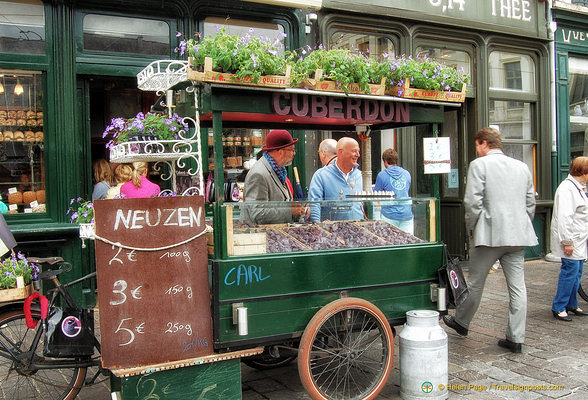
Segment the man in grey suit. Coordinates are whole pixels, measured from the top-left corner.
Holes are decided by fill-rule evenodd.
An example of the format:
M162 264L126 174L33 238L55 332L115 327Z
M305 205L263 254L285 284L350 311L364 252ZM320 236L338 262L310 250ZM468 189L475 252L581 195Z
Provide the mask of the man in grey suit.
M299 140L293 138L287 130L273 130L267 135L265 144L262 148L263 154L250 170L245 179L244 186L244 201L273 201L282 203L265 206L261 205L250 205L242 207L244 221L256 224L268 224L292 222L295 217L299 217L309 214L308 210L303 205L290 203L293 199L291 185L287 177L286 167L292 163L296 151L294 146Z
M468 172L466 190L464 201L465 209L466 229L471 238L469 274L468 279L469 295L465 301L457 307L455 316L447 315L443 317L445 324L463 336L467 336L470 323L479 306L484 286L489 270L496 260L500 260L506 280L509 294L509 315L505 339L500 339L498 345L508 349L514 353L520 353L525 337L527 299L524 278L524 247L538 244L532 224L535 208L535 200L532 176L526 164L503 154L501 133L492 128L482 128L475 136L477 159L471 162Z

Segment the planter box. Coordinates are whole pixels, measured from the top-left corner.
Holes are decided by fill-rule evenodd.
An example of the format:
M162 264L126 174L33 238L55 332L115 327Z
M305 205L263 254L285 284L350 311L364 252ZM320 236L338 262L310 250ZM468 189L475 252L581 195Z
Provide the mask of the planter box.
M192 81L212 82L217 83L231 84L264 87L283 88L290 87L290 75L291 67L287 66L285 75L266 75L259 78L258 82L254 82L252 77L239 78L236 74L217 72L212 70L212 58L205 57L204 72L195 71L193 68L192 58L189 58L189 67L187 73L187 78Z
M33 291L33 285L29 284L22 288L4 289L0 290L0 302L4 302L24 299L31 295Z
M438 91L422 89L412 88L409 85L409 81L405 79L404 85L401 87L396 86L385 91L385 94L405 98L410 98L424 100L429 100L453 102L464 102L466 97L466 84L463 84L461 92L453 91Z
M321 69L317 69L315 73L315 78L309 78L305 79L303 86L307 88L319 91L338 92L346 92L345 87L341 84L331 80L322 80L323 71ZM385 78L382 78L381 84L369 84L370 94L373 95L385 95ZM357 83L347 84L347 93L358 94L368 94L364 91L363 91Z

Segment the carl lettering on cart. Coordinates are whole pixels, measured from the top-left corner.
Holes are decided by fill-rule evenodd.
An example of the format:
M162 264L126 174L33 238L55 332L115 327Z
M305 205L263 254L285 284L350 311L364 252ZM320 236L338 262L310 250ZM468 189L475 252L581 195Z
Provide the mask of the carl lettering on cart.
M337 157L335 162L320 169L313 175L310 185L308 199L312 201L331 200L345 200L346 196L363 190L362 174L358 167L358 160L360 156L360 150L358 142L354 139L349 137L343 137L336 144ZM316 203L311 204L311 212L310 219L317 222L328 220L344 220L363 219L363 213L360 202L337 205L320 206Z
M262 149L263 153L259 161L255 163L247 175L244 184L244 201L268 201L291 202L293 198L293 190L285 168L290 165L296 152L295 145L299 139L294 139L287 130L273 130L267 135L266 142ZM258 224L289 223L307 215L309 211L304 205L298 204L284 203L284 206L248 206L242 208L243 221Z

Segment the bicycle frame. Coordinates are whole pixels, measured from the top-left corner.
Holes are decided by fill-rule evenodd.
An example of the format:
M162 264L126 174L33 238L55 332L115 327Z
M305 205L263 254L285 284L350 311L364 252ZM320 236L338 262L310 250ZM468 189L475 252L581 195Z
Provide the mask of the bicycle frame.
M11 342L9 338L0 330L0 357L8 358L17 364L25 364L29 370L52 369L78 367L85 368L95 366L100 366L99 358L89 358L85 359L73 358L57 358L42 362L36 362L34 348L36 350L46 327L40 325L38 320L34 337L26 357L21 357L21 354L17 354L12 350L17 348L16 344ZM66 284L61 284L56 275L49 278L56 287L49 291L51 298L49 303L49 307L53 307L60 293L68 306L76 308L79 308L72 297L67 293L67 288L92 277L97 274L94 272ZM94 334L94 347L100 352L100 344ZM40 306L34 305L31 309L40 312Z

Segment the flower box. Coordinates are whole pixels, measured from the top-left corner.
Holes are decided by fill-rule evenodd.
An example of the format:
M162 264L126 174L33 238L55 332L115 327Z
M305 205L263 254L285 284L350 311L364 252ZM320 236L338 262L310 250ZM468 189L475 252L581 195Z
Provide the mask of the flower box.
M267 75L261 76L257 82L254 82L252 77L239 78L236 74L213 71L212 66L212 58L205 57L204 71L200 72L193 69L192 59L189 57L189 67L187 71L187 78L192 81L197 81L230 84L265 87L285 88L290 86L290 75L291 67L287 65L285 75Z
M423 89L411 88L409 85L409 79L406 79L402 87L395 86L385 91L385 94L405 98L410 98L424 100L429 100L453 102L464 102L466 97L466 84L464 83L460 92L456 91L439 91Z
M24 299L31 295L33 291L33 284L29 284L20 288L4 289L0 290L0 302L4 302Z
M315 73L315 78L308 78L304 80L302 86L306 88L319 91L338 92L342 92L356 94L368 94L356 83L349 84L345 87L340 83L330 80L322 80L323 71L321 69L317 69ZM369 84L370 95L384 95L385 91L385 77L383 77L380 84Z

